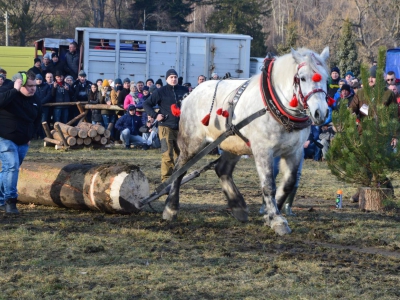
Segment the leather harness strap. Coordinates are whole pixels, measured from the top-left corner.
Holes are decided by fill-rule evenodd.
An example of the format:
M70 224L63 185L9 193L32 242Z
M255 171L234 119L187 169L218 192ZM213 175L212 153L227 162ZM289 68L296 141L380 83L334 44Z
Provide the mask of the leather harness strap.
M277 121L283 125L286 131L290 132L294 130L300 130L306 128L310 126L312 122L310 118L305 114L301 113L300 116L295 116L290 113L285 107L280 100L276 95L273 86L272 88L271 76L274 59L265 59L264 65L262 73L260 77L261 82L260 84L260 88L264 103L268 108L272 115Z

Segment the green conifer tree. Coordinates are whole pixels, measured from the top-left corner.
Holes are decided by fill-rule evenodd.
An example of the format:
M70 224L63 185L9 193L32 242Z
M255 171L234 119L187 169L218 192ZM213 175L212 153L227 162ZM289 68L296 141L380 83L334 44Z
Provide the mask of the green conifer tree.
M360 63L358 60L357 47L356 43L355 38L352 31L351 24L348 19L344 21L341 33L338 44L337 59L338 66L341 72L342 76L348 71L352 71L356 77L359 75L360 67Z
M332 117L337 133L331 143L327 156L327 160L328 166L333 174L340 180L350 183L354 183L370 187L375 187L384 186L387 176L391 171L396 170L400 167L400 149L396 152L390 145L393 137L398 137L400 130L397 105L392 103L388 105L383 104L390 92L386 88L383 75L383 70L386 52L384 48L380 48L378 58L378 66L376 76L376 84L372 89L368 83L369 72L366 66L361 66L361 73L363 88L357 92L357 96L364 99L368 107L368 115L361 118L352 113L345 104L340 105L339 110L332 113ZM361 126L362 130L361 135L357 126Z

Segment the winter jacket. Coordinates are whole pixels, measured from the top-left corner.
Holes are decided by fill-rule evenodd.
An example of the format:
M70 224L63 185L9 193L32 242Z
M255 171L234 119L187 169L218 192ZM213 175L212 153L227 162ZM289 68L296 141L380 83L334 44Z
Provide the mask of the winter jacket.
M90 93L92 84L91 82L87 80L83 83L82 83L78 80L76 80L73 85L74 92L74 96L73 99L70 100L75 101L87 101L89 93Z
M4 92L13 88L14 86L14 82L9 79L5 79L3 83L4 84L0 86L0 93Z
M41 103L41 105L48 103L50 103L52 99L52 90L49 84L43 82L39 85L37 85L35 94L40 101Z
M129 128L131 136L132 135L138 135L142 136L139 130L143 125L141 118L135 115L130 115L129 111L128 113L119 118L115 125L115 126L119 131L123 131L124 129Z
M156 119L158 114L161 114L165 116L164 120L161 121L159 125L168 127L177 131L179 127L179 122L180 118L173 115L171 109L171 105L176 104L180 109L183 96L189 91L186 87L178 85L173 86L168 84L154 91L148 99L144 102L143 106L147 114ZM155 113L153 107L158 105L159 111Z
M340 78L334 80L330 77L328 78L327 87L327 94L331 97L333 98L339 87L339 84Z
M111 89L110 87L109 90L106 91L105 96L101 96L100 100L100 104L107 104L107 101L110 101L112 105L111 95L112 91L110 91ZM115 114L115 111L111 110L101 110L101 115L110 115Z
M130 93L125 97L123 107L126 111L131 103L132 104L136 106L136 109L137 107L138 109L137 104L139 100L138 98L132 95L132 93Z
M16 145L23 145L28 143L34 136L38 130L41 123L41 104L36 95L29 97L24 96L24 95L13 88L5 92L0 94L0 137L13 141Z
M95 93L94 93L91 91L90 91L88 96L88 100L89 104L100 104L100 99L101 101L102 96L100 91L98 91ZM91 116L92 121L97 122L101 122L102 120L101 111L98 109L93 109L91 110L92 114L92 118Z
M73 52L75 53L67 52L65 56L65 61L64 70L67 75L71 75L72 76L74 80L78 78L79 64L79 56L80 56L78 51Z
M130 90L124 88L119 92L117 100L118 98L117 104L119 107L124 108L124 101L126 97L130 92ZM122 115L125 113L122 111L117 111L117 115Z
M62 83L62 85L57 84L57 86L52 88L52 94L55 103L66 102L71 102L72 94L73 96L73 91L67 83ZM58 108L69 108L65 106L61 106L59 107L55 107ZM66 91L65 86L68 86L69 89L67 90Z

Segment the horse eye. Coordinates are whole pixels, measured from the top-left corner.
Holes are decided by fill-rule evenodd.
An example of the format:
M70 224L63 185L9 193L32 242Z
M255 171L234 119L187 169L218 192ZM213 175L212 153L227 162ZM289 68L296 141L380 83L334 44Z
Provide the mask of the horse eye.
M300 78L302 82L305 82L306 80L306 78L304 77L302 77Z

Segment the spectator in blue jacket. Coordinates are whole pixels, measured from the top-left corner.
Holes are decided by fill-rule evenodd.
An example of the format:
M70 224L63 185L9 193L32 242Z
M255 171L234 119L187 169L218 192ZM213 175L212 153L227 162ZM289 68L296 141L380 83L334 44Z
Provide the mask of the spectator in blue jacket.
M124 142L126 149L130 149L130 145L132 144L136 146L141 146L146 151L149 147L144 139L143 139L139 130L143 125L142 121L140 117L136 115L136 106L132 104L128 108L128 113L119 118L115 125L116 128L121 132L120 139Z

